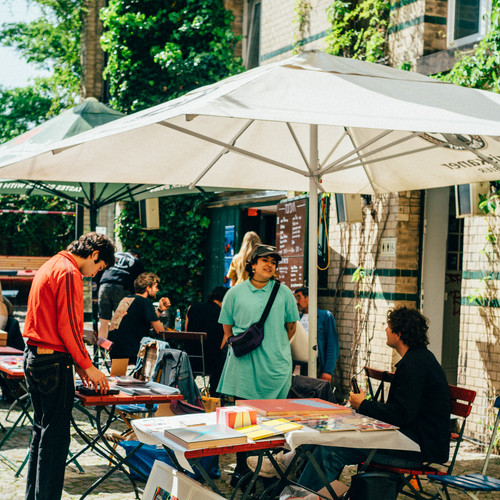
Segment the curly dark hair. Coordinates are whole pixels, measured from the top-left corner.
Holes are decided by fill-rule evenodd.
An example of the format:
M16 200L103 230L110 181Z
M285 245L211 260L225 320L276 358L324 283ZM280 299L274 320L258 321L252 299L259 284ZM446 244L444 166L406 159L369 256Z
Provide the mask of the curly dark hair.
M410 348L414 348L426 346L429 342L427 334L428 328L428 319L415 309L410 309L404 306L388 310L387 317L387 321L389 326L393 332L401 335L401 341Z
M74 241L68 246L66 250L71 253L80 257L85 258L89 257L95 251L99 251L99 256L98 261L104 261L107 267L113 266L115 262L115 247L114 243L110 238L103 234L92 232L79 237L79 239Z

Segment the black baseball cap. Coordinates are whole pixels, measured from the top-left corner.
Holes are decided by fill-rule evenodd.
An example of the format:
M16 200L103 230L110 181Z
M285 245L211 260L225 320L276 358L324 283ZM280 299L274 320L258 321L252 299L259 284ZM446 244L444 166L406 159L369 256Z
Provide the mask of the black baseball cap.
M256 248L252 254L251 261L252 263L256 261L259 257L272 256L279 262L282 260L281 257L274 246L260 244L256 246Z

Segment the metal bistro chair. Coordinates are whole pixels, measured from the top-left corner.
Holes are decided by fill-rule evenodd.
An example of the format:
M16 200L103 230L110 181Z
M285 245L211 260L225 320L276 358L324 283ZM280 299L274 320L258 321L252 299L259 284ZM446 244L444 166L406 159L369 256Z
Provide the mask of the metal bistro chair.
M461 419L461 423L458 432L451 432L451 439L456 443L454 452L451 460L445 471L441 471L430 465L424 465L419 468L413 469L377 464L374 463L370 464L370 468L399 474L403 481L403 490L400 494L413 498L421 499L436 498L440 496L430 494L424 490L421 480L422 476L427 478L431 475L439 476L450 475L452 473L463 437L467 417L470 415L476 395L476 391L471 390L453 385L449 385L451 405L451 415ZM365 366L365 372L368 378L369 389L372 396L376 400L384 401L384 382L391 382L394 376L393 372L385 372L371 368ZM370 378L381 381L377 390L374 394Z
M466 474L458 476L446 475L442 476L436 475L432 475L428 476L428 480L436 486L442 499L450 500L449 488L459 490L464 492L472 498L478 500L477 492L500 492L500 480L486 475L486 473L490 457L495 441L500 421L500 396L495 399L494 407L498 410L490 441L487 450L486 455L481 474Z

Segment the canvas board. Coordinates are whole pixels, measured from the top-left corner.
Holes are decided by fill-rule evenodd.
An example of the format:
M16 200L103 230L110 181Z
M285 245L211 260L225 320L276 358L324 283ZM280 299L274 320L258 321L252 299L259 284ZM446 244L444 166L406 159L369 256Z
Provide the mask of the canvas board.
M159 461L155 461L143 494L143 500L219 500L224 498L179 471L164 463Z

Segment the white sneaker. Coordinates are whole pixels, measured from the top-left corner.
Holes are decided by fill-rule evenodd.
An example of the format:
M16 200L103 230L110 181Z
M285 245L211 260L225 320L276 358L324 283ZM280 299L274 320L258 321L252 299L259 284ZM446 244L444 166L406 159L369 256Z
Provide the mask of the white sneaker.
M268 478L275 477L280 477L278 473L268 457L263 457L262 465L259 472L259 476ZM247 465L253 472L256 469L258 461L258 456L251 456L247 458ZM286 469L283 460L283 451L274 456L275 460L283 473Z

